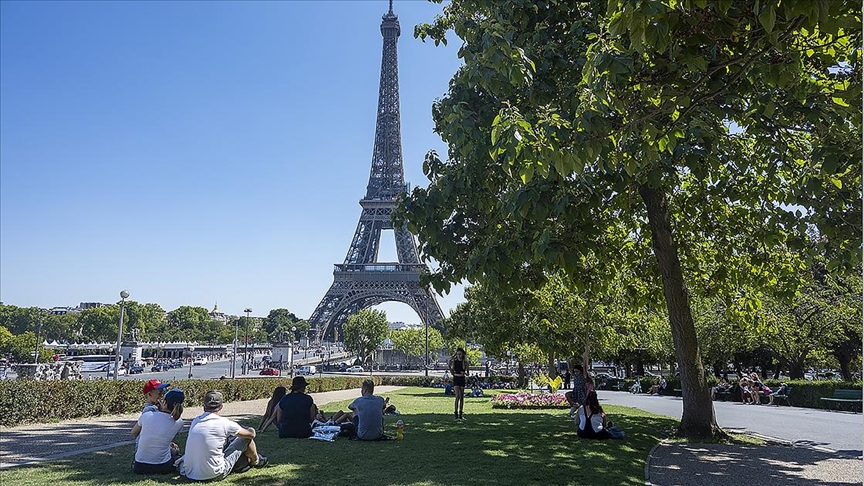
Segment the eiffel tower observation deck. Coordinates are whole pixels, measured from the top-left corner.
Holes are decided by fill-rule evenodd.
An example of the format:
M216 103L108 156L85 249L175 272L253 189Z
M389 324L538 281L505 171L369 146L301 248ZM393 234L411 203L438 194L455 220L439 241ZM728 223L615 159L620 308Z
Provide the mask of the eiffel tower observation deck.
M383 47L377 117L371 170L365 196L360 202L362 210L358 224L344 263L335 265L333 283L309 319L320 341L332 335L335 329L340 329L349 316L369 307L390 301L402 302L408 305L417 313L424 325L433 325L443 319L443 314L429 286L420 284L420 276L430 270L419 259L416 241L413 236L405 227L395 228L391 220L398 196L407 192L403 168L398 75L397 42L401 29L391 1L389 11L383 16L380 29L383 37ZM378 262L378 256L382 230L392 230L395 237L398 262Z

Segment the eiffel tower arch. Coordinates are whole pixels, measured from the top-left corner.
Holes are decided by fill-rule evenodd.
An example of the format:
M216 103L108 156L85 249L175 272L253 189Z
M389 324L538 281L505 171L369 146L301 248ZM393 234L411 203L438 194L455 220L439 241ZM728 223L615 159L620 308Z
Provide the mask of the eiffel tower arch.
M380 29L383 37L383 47L376 128L370 176L365 196L360 202L361 215L344 263L335 265L333 283L308 320L320 341L342 326L349 316L369 307L391 301L406 303L417 313L424 325L433 326L444 318L430 286L421 284L419 277L430 270L419 260L416 239L405 227L395 228L391 220L398 196L407 192L403 168L398 78L397 41L401 31L398 17L394 14L391 0L389 12L383 16ZM392 230L395 237L398 262L377 262L382 230Z

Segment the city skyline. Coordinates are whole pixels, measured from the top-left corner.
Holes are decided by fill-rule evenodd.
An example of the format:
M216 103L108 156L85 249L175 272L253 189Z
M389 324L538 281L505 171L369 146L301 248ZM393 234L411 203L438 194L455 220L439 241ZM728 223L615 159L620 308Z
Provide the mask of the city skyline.
M181 305L194 305L240 316L247 307L261 317L276 307L307 319L332 282L333 264L342 263L355 228L369 174L375 124L381 54L380 22L389 2L272 2L250 3L3 2L0 6L0 260L0 300L9 305L49 307L85 302L117 302L121 288L129 290L132 301L157 303L169 312ZM442 95L459 64L455 46L439 47L413 39L414 24L431 21L442 7L424 2L396 2L393 7L402 25L399 54L402 137L406 181L412 186L427 184L421 170L423 157L430 148L446 154L446 147L432 131L431 104ZM389 321L419 322L419 318L406 304L386 303L375 307L386 311ZM386 231L381 240L381 261L396 260L393 234ZM446 316L463 299L461 285L439 301Z

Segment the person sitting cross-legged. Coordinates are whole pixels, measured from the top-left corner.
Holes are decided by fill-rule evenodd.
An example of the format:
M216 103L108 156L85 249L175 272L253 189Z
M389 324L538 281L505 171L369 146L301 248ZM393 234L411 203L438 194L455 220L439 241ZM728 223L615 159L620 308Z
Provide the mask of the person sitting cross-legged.
M251 467L265 467L268 463L268 458L257 453L257 447L254 440L256 433L254 428L245 428L233 421L219 415L223 408L224 399L222 393L212 389L206 393L204 400L204 413L193 420L188 433L185 455L177 461L177 466L181 475L191 480L204 481L215 479L223 479L233 472L240 473L247 471Z
M382 439L384 436L383 414L387 404L384 398L374 395L374 382L370 380L364 380L361 389L361 396L353 401L348 407L354 412L354 420L357 430L357 438L360 440L367 440L372 441Z
M579 408L577 412L577 436L584 439L599 439L624 438L624 434L617 427L613 428L611 422L606 420L608 419L599 402L596 391L591 391L586 394L585 402Z
M135 457L132 467L134 472L138 474L171 474L176 472L174 465L179 456L179 447L172 440L183 427L183 422L181 418L185 396L182 390L176 388L167 392L159 401L157 409L148 408L141 415L131 432L132 436L137 438Z
M308 384L303 376L295 376L290 387L291 392L283 397L276 408L276 421L280 438L307 438L312 436L312 423L318 414L318 410L311 396L305 393Z

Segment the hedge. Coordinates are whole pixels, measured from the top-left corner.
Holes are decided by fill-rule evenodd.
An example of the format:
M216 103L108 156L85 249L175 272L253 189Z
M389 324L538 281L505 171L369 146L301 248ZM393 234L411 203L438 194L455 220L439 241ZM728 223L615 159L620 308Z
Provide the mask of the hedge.
M12 426L29 423L41 423L95 416L137 413L143 408L142 388L146 380L96 380L40 381L19 379L15 380L0 380L0 426ZM275 377L271 378L249 378L218 380L172 380L172 386L183 389L186 395L185 406L190 407L201 406L204 394L211 389L220 389L228 402L270 398L276 385L290 386L290 377ZM309 377L307 391L311 393L359 388L367 376L351 377L341 376L319 378ZM374 376L373 381L379 385L412 386L427 387L441 383L440 377L410 376ZM497 381L509 381L507 377Z

